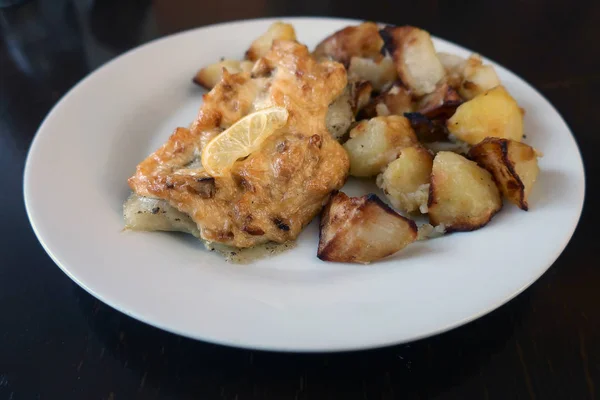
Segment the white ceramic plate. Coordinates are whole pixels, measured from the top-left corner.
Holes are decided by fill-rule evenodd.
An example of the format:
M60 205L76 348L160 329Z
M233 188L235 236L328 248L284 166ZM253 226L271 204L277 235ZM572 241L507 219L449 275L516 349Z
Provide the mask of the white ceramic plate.
M290 351L334 351L375 347L400 343L435 334L466 323L498 307L529 286L556 260L572 235L580 215L584 196L584 173L580 154L568 127L553 107L533 88L509 71L495 65L503 83L526 111L525 120L527 141L546 155L540 160L541 174L532 195L529 212L523 212L508 203L485 229L413 244L396 255L371 266L325 263L316 258L318 231L315 221L300 235L297 248L246 266L228 264L217 254L207 252L199 242L182 234L123 232L122 205L129 193L126 181L140 161L162 144L176 126L186 126L195 117L203 92L190 81L198 68L222 58L240 58L252 39L263 33L273 20L254 20L211 26L167 37L133 50L100 68L72 89L51 112L38 131L28 157L24 181L25 200L30 220L42 245L64 272L88 292L124 313L158 327L192 338L241 347ZM295 25L299 39L311 48L323 37L355 21L330 19L284 18ZM436 49L468 57L470 51L436 38ZM370 189L351 182L343 189L354 196Z

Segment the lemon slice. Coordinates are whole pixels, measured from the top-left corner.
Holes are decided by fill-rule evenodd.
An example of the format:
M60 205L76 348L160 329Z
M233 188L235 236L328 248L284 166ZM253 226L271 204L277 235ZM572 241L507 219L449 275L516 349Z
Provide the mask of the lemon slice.
M260 148L261 145L272 133L286 125L289 114L285 108L279 107L270 107L255 112L244 117L210 141L205 147L202 152L201 159L202 164L206 171L212 176L222 176L226 174L236 160L245 157Z

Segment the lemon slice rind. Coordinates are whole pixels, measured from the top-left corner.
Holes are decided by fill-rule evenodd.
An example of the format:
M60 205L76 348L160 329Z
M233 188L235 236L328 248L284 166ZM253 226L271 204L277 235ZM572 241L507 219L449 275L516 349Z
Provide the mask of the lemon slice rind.
M210 141L203 150L201 156L201 162L206 171L212 176L222 176L228 173L233 164L239 159L246 157L260 148L261 144L271 135L286 124L289 114L285 108L281 107L270 107L255 112L244 117Z

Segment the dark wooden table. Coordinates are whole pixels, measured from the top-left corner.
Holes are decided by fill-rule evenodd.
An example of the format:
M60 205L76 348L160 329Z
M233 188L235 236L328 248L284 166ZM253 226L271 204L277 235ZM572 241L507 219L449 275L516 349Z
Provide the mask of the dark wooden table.
M526 1L393 1L373 0L362 3L337 0L271 1L119 0L32 0L0 11L0 183L0 400L41 399L360 399L430 398L453 399L600 399L600 263L597 258L600 192L600 155L600 100L600 2L596 0ZM420 26L441 37L479 51L516 72L540 90L558 108L574 132L584 156L587 175L587 200L582 219L570 245L546 274L527 291L493 313L451 332L407 345L355 353L320 355L281 354L233 349L181 338L140 323L102 304L83 291L57 268L41 248L26 218L22 195L22 175L26 152L40 122L57 100L86 74L113 57L150 39L192 27L233 19L284 15L323 15L360 18Z

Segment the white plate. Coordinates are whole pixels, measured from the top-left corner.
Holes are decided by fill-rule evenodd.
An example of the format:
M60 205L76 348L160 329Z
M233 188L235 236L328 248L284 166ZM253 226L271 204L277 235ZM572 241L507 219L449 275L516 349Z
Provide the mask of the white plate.
M25 200L31 223L42 245L64 272L91 294L124 313L158 327L192 338L241 347L290 351L331 351L368 348L405 342L438 333L466 323L500 306L530 285L556 260L572 235L580 215L584 196L584 173L580 154L568 127L553 107L534 89L512 73L495 65L503 83L526 111L525 122L527 141L546 155L540 160L541 174L532 194L530 212L523 212L508 203L485 229L414 244L395 256L367 267L356 265L325 263L316 258L317 228L315 221L303 232L295 249L245 266L227 264L219 255L205 251L200 243L181 234L123 232L122 205L129 192L126 181L140 161L165 141L176 126L186 126L195 117L203 92L190 81L197 69L221 58L240 58L251 40L263 32L274 20L254 20L210 26L164 38L133 50L100 68L72 89L54 108L38 131L28 157L24 181ZM312 47L323 37L355 21L331 19L284 18L295 25L299 40ZM468 50L435 38L436 49L467 56ZM351 194L361 194L361 188L351 182L344 190Z

